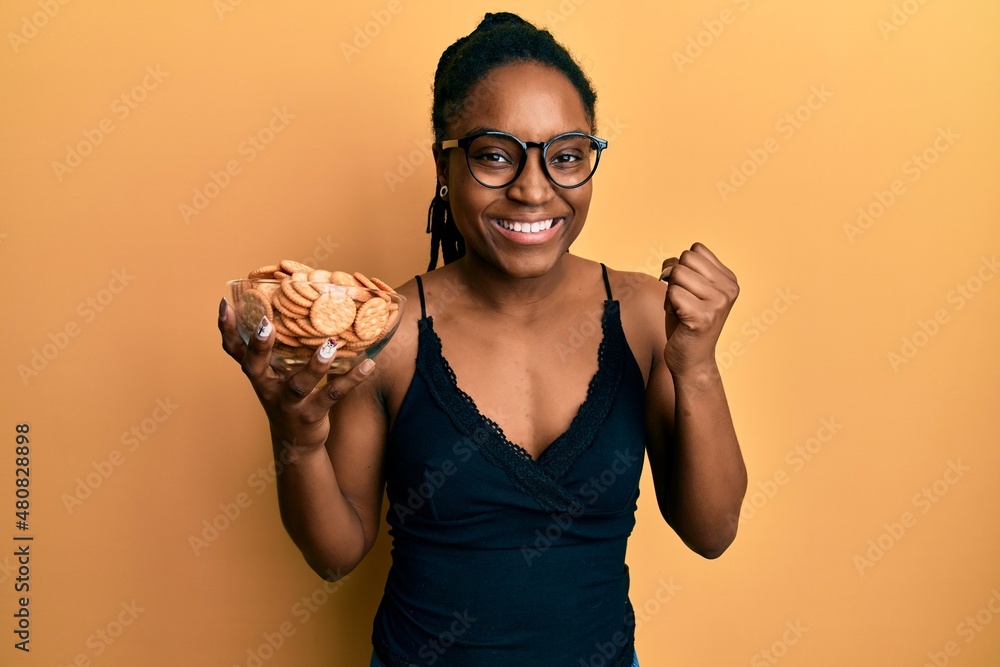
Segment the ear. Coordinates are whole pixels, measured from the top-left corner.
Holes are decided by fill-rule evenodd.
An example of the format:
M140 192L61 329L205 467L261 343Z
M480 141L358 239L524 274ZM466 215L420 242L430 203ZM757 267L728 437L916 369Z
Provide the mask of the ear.
M432 149L435 162L436 174L437 175L438 187L448 185L448 154L435 145Z

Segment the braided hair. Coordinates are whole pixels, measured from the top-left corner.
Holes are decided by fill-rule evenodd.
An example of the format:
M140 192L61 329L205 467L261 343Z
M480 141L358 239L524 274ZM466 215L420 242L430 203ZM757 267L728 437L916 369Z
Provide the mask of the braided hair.
M493 69L516 62L536 62L556 69L564 74L578 91L594 132L596 128L595 110L596 94L588 78L567 50L546 30L541 30L513 13L488 13L472 33L457 40L443 52L435 72L433 88L432 123L436 143L445 140L445 123L462 117L473 105L469 95L474 86ZM449 203L441 197L435 183L435 193L428 210L427 232L431 234L431 251L428 272L436 267L440 248L446 264L465 255L465 242L453 221Z

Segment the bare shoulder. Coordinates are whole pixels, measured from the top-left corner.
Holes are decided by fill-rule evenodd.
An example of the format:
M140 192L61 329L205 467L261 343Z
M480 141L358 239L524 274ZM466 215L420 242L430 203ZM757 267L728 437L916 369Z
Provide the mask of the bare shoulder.
M656 277L644 273L632 271L618 271L609 268L608 272L613 296L621 305L622 324L631 349L644 374L648 379L648 373L661 358L661 353L666 343L664 302L667 285Z
M416 279L412 279L394 289L405 299L399 324L394 335L383 350L375 357L376 367L372 379L372 390L376 392L390 412L394 415L393 405L398 405L413 376L418 342L418 322L421 316L421 308Z

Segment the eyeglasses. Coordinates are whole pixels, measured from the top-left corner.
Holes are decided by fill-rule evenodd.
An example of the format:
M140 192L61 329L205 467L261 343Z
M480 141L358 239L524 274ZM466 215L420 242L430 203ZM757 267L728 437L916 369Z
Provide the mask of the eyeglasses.
M521 175L527 160L527 149L540 147L544 174L557 186L568 189L582 186L593 176L598 165L601 153L608 145L608 141L580 132L569 132L561 134L545 142L525 142L510 134L504 132L488 130L459 139L443 141L436 145L441 149L461 148L465 151L468 167L475 180L485 187L499 189L511 185Z

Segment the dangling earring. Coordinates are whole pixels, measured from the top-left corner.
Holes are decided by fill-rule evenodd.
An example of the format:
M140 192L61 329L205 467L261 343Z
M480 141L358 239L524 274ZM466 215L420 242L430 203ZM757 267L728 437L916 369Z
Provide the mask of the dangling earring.
M448 195L449 189L447 185L442 185L438 193L440 198L443 199Z

